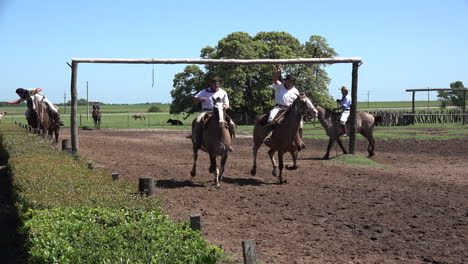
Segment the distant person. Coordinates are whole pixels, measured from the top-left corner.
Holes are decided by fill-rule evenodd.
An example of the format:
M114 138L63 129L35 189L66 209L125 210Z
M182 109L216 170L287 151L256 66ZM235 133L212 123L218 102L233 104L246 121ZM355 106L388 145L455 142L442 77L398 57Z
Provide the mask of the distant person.
M340 111L341 113L340 122L342 129L342 136L346 137L348 136L346 123L350 114L351 100L351 99L348 95L349 90L346 86L342 86L341 88L342 98L337 100L337 101L340 105L339 107L332 109L335 111Z
M93 106L91 107L93 107L93 111L98 110L100 110L100 106L98 102L94 102Z
M0 113L0 120L4 118L3 117L8 113L6 111L2 113Z
M199 148L201 143L202 131L202 119L207 112L211 112L213 108L213 98L222 98L224 101L224 106L226 110L229 109L229 100L226 91L221 88L221 79L218 77L214 77L210 83L210 87L202 90L193 97L193 102L202 104L202 112L198 116L196 120L196 128L193 133L191 137L195 137L195 143ZM229 126L229 130L232 138L234 134L235 129L235 125L231 118ZM230 152L233 149L230 147Z
M35 106L33 102L33 97L37 98L39 102L43 102L46 104L52 115L53 121L54 123L58 123L61 126L63 126L63 122L60 119L60 115L56 106L47 98L42 94L41 95L42 88L29 89L17 88L16 92L20 98L18 100L7 102L7 104L18 104L24 101L28 102L27 103L27 110L25 113L26 119L29 120L31 119L31 113L35 110Z

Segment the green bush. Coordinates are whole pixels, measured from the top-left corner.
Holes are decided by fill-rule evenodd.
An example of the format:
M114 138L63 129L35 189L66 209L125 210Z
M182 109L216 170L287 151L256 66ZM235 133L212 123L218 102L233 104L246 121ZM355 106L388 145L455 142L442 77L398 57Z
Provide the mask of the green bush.
M159 106L153 105L149 108L148 112L161 112L161 110Z
M29 210L27 216L30 220L25 221L25 227L29 235L30 249L30 257L29 262L34 263L215 263L222 253L218 247L210 247L206 241L201 238L198 232L191 230L187 223L175 224L169 221L167 217L154 212L136 211L97 208L91 209L85 209L58 208L50 210Z
M160 205L161 197L153 196L148 197L139 195L137 183L124 181L113 181L109 171L97 169L89 170L86 162L81 158L77 159L65 152L54 150L48 141L34 136L28 136L25 130L11 124L0 124L0 143L8 154L8 173L12 176L15 204L24 227L22 231L30 253L29 263L216 263L222 251L219 247L209 245L200 234L189 229L186 223L174 224L161 212Z

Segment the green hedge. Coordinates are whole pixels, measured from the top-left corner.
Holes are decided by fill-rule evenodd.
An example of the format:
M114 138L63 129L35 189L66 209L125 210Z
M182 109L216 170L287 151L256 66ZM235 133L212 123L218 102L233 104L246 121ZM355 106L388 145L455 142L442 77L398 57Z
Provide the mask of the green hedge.
M29 255L28 263L215 263L220 259L222 251L219 247L209 245L201 236L199 232L192 231L185 223L173 223L161 211L159 205L161 199L157 197L145 197L137 194L137 184L123 181L112 181L111 172L104 170L90 170L82 159L77 159L62 151L54 150L46 140L28 134L20 127L10 124L0 124L0 142L7 153L1 154L8 156L8 170L12 180L16 206L23 225L22 229Z

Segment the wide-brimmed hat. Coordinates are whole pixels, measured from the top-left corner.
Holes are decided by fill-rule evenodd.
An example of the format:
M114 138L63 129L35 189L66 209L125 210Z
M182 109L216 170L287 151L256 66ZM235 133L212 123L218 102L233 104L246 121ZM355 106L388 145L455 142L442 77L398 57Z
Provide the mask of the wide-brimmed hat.
M296 76L291 74L288 74L285 80L296 81Z
M345 86L343 86L339 89L343 91L344 90L345 91L349 91L349 89Z

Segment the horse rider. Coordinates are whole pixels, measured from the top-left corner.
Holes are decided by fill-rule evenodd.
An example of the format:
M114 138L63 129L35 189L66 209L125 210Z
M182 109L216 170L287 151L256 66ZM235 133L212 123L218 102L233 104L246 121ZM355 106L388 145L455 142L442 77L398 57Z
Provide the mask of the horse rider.
M94 102L92 107L93 109L93 111L100 110L100 106L98 102Z
M25 114L27 120L30 120L32 111L34 111L36 107L33 101L33 97L37 98L39 102L44 102L47 106L51 113L52 114L53 122L63 126L63 121L60 120L60 115L56 106L42 94L41 95L42 88L29 89L17 88L16 92L20 98L18 100L7 102L7 104L17 104L26 101L27 103L27 110Z
M210 82L210 87L204 89L199 92L192 98L195 103L202 103L202 112L198 116L196 120L196 127L193 133L192 137L195 137L195 145L199 148L201 144L203 123L202 122L203 118L207 112L211 112L213 108L213 98L222 98L224 102L224 107L226 110L229 109L229 100L226 91L221 88L221 84L222 80L218 77L213 77ZM235 126L234 122L230 119L229 127L229 131L232 138L233 134L234 136ZM230 146L228 151L233 151L232 147Z
M282 69L282 65L278 65L275 74L274 74L272 87L275 91L275 105L269 114L268 119L267 125L265 127L268 133L263 142L268 142L273 134L275 128L275 124L271 124L279 111L288 109L292 104L299 94L298 90L295 86L296 77L292 74L288 74L284 82L280 82L280 77ZM299 130L301 141L300 148L305 148L305 145L302 141L302 133L303 122L301 121ZM314 112L317 113L319 112L314 108Z
M342 98L337 100L337 101L340 105L339 107L332 109L335 111L340 111L341 113L340 122L342 129L342 136L347 137L347 128L346 123L350 114L351 100L351 99L348 94L349 92L348 88L346 86L342 86L341 88Z

